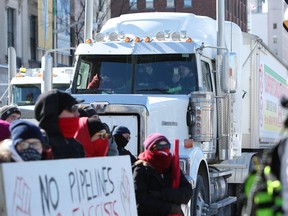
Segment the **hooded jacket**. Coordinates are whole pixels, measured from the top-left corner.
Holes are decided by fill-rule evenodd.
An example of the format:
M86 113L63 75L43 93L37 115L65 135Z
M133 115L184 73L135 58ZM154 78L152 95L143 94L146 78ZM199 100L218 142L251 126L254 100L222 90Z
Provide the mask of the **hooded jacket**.
M76 100L76 99L69 94L65 92L58 90L54 89L46 93L41 94L37 101L35 105L35 117L39 122L39 126L45 130L49 138L49 144L52 148L53 155L54 159L73 158L78 158L85 157L85 155L83 147L76 139L72 138L66 139L62 134L59 127L58 122L59 115L66 107L70 107L80 102Z
M179 188L175 189L172 188L171 174L171 170L168 170L162 175L146 162L142 160L138 160L132 167L133 173L135 193L136 193L136 200L137 206L138 216L168 216L170 213L174 205L179 205L188 203L192 196L192 187L184 175L181 170L180 183ZM154 195L157 194L157 196Z

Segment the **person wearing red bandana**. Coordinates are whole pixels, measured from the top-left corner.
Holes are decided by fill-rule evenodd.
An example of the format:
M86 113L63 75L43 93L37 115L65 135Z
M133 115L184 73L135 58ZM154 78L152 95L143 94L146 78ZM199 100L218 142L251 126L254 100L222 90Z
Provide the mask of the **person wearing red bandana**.
M75 135L74 137L83 145L86 155L86 157L95 157L106 156L108 151L108 141L109 135L106 130L104 124L98 119L85 117L81 117L80 120L80 125L79 129Z
M78 105L76 104L83 102L83 100L79 100L73 97L69 93L55 89L54 89L42 94L41 94L36 102L34 112L35 110L35 117L39 122L39 127L43 128L46 132L48 136L49 140L49 144L52 148L53 156L54 159L75 158L80 158L85 157L84 147L74 138L75 133L79 130L79 119Z
M180 172L180 182L177 188L173 188L173 175L176 175L172 171L172 160L173 156L170 152L171 144L165 136L159 133L153 133L147 137L147 138L144 142L145 151L139 154L138 159L139 159L132 167L133 172L134 184L136 199L138 216L166 216L175 215L179 216L184 214L181 209L181 204L187 204L191 198L192 194L192 187L181 171Z

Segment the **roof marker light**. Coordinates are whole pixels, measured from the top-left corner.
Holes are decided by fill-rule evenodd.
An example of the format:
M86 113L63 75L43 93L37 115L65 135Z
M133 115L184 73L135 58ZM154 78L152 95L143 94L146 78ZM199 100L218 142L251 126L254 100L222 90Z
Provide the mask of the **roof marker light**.
M100 33L97 33L95 36L96 43L97 42L104 42L104 38L105 38L104 34Z
M186 40L186 42L191 43L192 41L193 40L189 37L187 37Z
M128 37L126 37L125 40L126 43L130 42L132 40Z
M112 41L117 41L118 39L118 34L116 32L113 32L109 33L109 40Z
M149 38L148 36L144 38L146 39L144 41L147 43L151 42L150 36Z
M26 72L26 68L24 67L22 67L18 70L22 73L25 73Z
M137 43L141 41L139 37L135 37L134 39L134 43L135 42Z
M85 40L86 45L87 44L91 44L92 43L92 39L89 38Z
M171 36L172 40L175 41L180 41L180 33L178 32L173 32Z
M159 31L156 35L156 39L159 41L164 41L165 39L165 34L162 30L160 33Z

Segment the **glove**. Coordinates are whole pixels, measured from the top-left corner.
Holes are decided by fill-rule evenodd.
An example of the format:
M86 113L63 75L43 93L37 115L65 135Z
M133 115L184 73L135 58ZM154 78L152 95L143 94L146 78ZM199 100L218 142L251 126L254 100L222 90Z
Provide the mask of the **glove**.
M182 213L181 206L180 205L172 204L170 211L170 214L181 214Z
M167 92L168 93L172 93L170 94L176 93L182 90L182 87L180 86L178 86L174 88L169 88Z
M159 199L163 198L162 197L162 195L160 191L149 191L149 195L154 198Z

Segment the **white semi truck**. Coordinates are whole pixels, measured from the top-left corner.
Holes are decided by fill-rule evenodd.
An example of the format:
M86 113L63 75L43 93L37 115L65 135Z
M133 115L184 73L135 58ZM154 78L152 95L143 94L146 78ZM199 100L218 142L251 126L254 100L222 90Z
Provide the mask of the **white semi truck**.
M8 86L8 104L12 104L18 106L21 112L22 119L34 119L34 106L36 101L38 97L43 91L44 82L47 82L47 80L43 79L43 69L41 68L25 69L27 68L20 68L18 73L17 73L12 77L10 82ZM70 85L73 78L73 67L51 67L52 71L50 72L52 79L51 88L59 89L64 91L68 89Z
M11 79L10 85L11 91L11 95L10 104L14 104L18 106L34 105L38 97L41 93L42 86L43 82L43 69L39 68L29 69L24 68L20 68L19 72ZM68 89L71 83L73 76L73 67L54 67L52 70L52 87L57 89L64 90Z
M243 33L235 23L224 22L223 26L211 18L184 13L151 12L153 13L129 14L108 20L100 32L77 47L74 77L71 87L71 92L75 97L85 99L85 103L92 103L102 119L112 128L116 125L125 125L131 130L132 138L129 145L130 150L137 156L143 149L142 143L150 133L159 132L167 136L172 143L175 138L180 139L180 166L193 187L193 195L189 204L185 209L185 215L212 215L231 214L226 211L236 200L242 185L248 173L253 167L252 157L266 148L270 148L278 141L282 123L286 116L279 104L281 96L287 93L287 66L274 56L258 36ZM173 87L170 81L180 64L188 66L193 73L190 87L186 90ZM153 80L146 83L141 74L146 64L154 68ZM95 83L94 88L88 84ZM217 35L217 24L219 30Z

